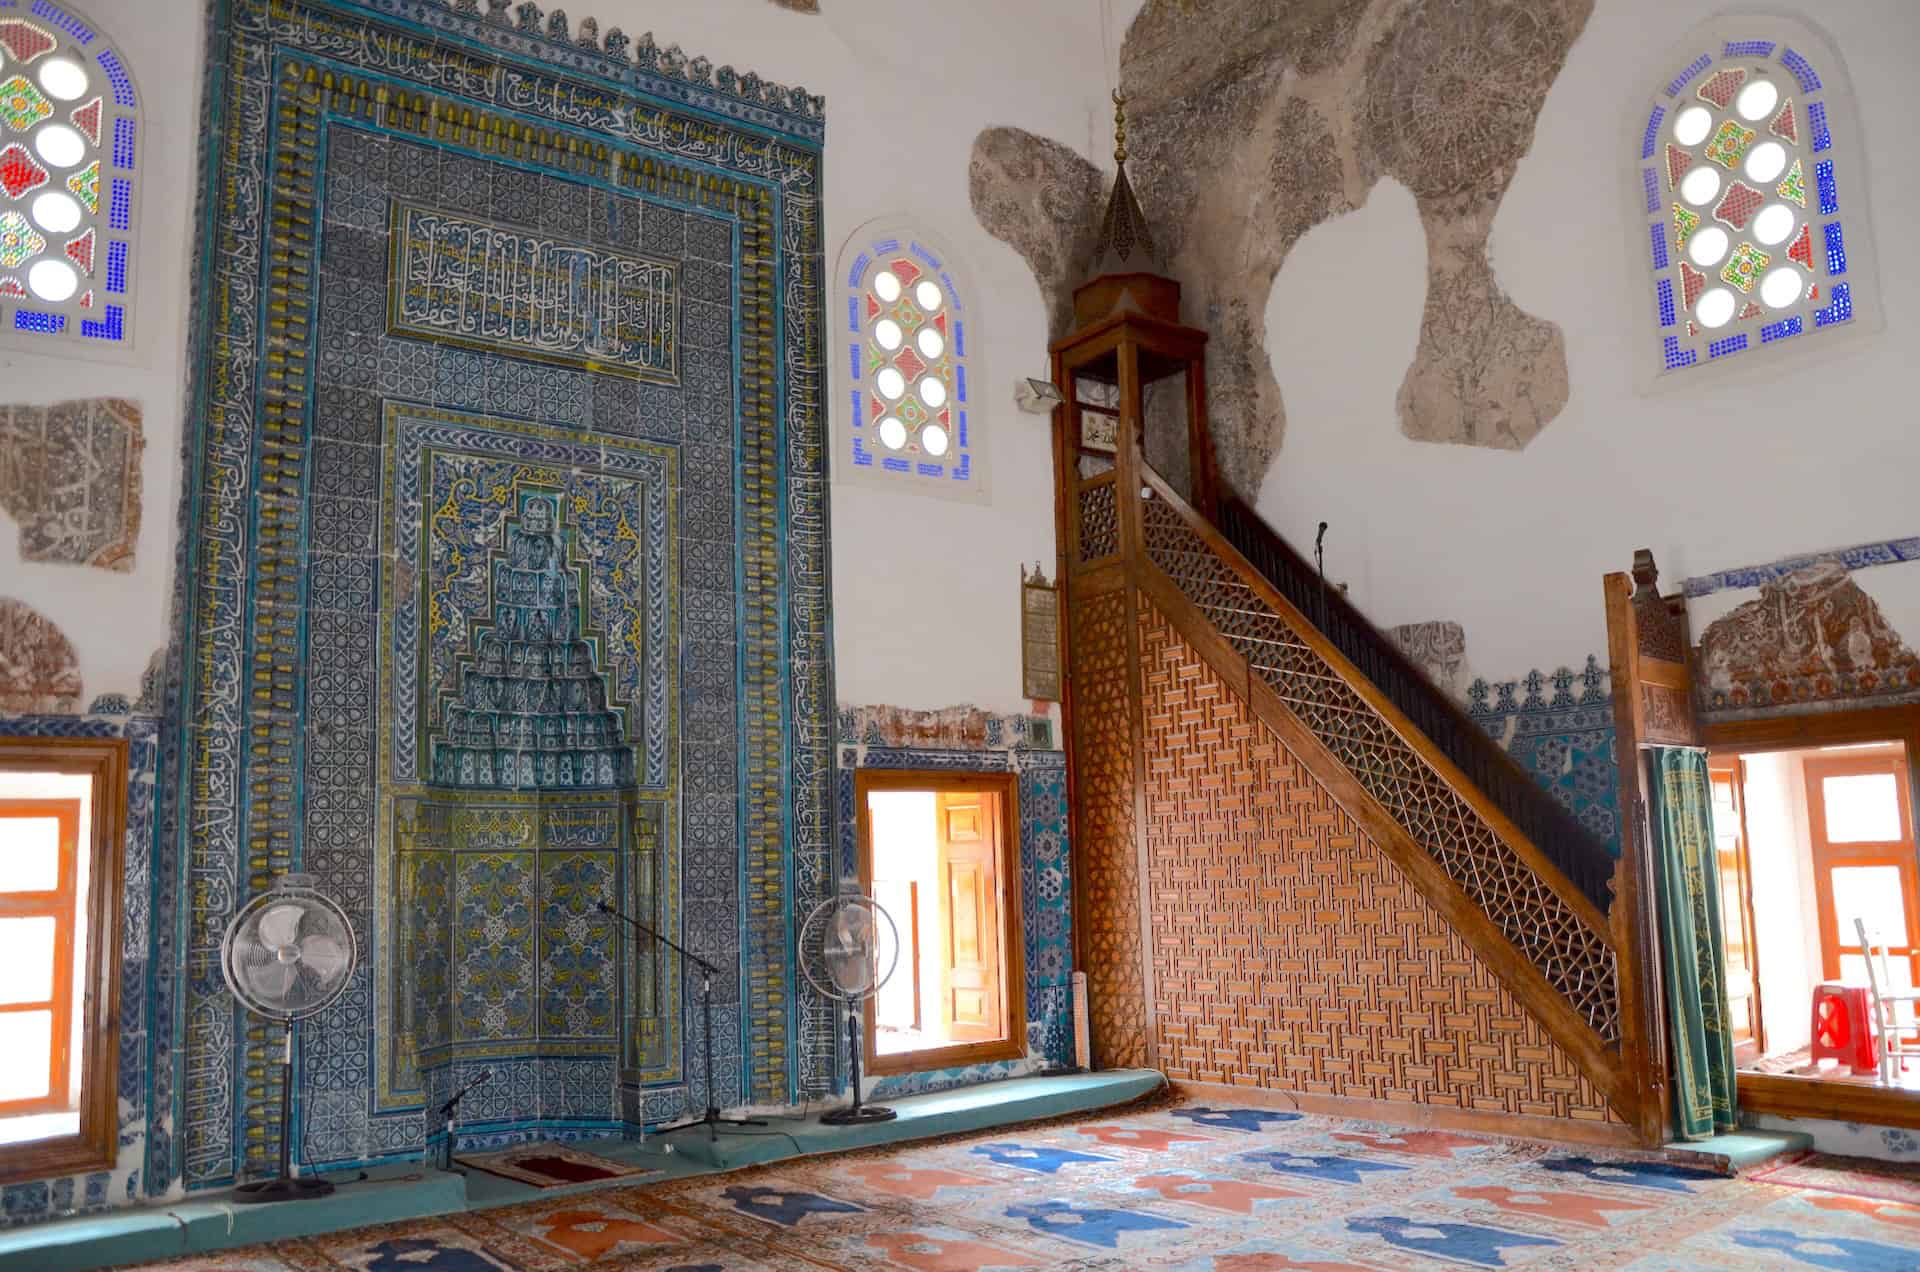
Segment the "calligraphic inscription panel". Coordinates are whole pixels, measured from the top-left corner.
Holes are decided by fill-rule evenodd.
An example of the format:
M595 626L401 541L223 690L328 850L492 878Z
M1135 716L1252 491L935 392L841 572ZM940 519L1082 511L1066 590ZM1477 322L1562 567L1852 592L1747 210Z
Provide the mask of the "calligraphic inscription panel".
M390 332L476 348L494 349L546 361L666 383L678 383L679 279L672 263L398 202L392 208L393 265L389 298Z

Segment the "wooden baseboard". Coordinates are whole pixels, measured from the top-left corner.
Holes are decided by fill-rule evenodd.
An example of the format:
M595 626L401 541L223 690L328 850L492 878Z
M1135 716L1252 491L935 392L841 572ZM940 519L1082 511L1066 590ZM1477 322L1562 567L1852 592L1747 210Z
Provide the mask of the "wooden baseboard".
M1785 1117L1818 1119L1912 1129L1920 1128L1920 1092L1800 1077L1740 1072L1737 1076L1737 1103L1741 1113L1762 1113Z
M1186 1098L1373 1121L1413 1129L1441 1129L1559 1143L1635 1149L1641 1148L1632 1128L1620 1122L1581 1121L1480 1110L1323 1095L1266 1088L1170 1080L1172 1093Z

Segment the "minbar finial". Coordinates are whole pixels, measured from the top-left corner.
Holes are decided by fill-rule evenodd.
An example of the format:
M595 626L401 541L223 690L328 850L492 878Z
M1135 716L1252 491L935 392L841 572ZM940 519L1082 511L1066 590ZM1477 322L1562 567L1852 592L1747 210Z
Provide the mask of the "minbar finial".
M1112 92L1112 99L1115 105L1115 147L1114 156L1117 164L1124 164L1128 157L1126 146L1126 122L1125 105L1126 99L1117 89Z

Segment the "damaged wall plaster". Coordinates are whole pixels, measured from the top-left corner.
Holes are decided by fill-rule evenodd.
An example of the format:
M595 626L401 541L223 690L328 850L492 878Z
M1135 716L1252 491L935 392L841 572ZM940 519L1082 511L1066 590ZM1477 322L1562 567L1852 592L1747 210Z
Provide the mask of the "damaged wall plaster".
M82 683L74 648L60 629L28 605L14 598L0 597L0 715L75 714L80 710Z
M142 412L138 403L116 398L99 398L40 405L0 406L0 506L18 523L20 558L30 562L87 565L122 573L132 572L141 515Z
M1568 390L1564 341L1557 326L1520 311L1495 280L1486 245L1494 214L1533 138L1539 108L1591 12L1593 0L1306 0L1276 14L1268 0L1150 0L1129 30L1120 55L1135 183L1167 259L1166 271L1183 283L1186 320L1207 329L1210 419L1223 475L1244 496L1255 494L1281 442L1285 411L1266 350L1265 312L1274 279L1294 243L1313 226L1360 206L1381 176L1395 177L1417 200L1428 248L1428 288L1418 347L1397 399L1401 428L1412 439L1507 449L1523 448L1565 405ZM1013 128L994 128L976 140L972 169L973 204L982 225L1026 256L1048 300L1056 337L1065 332L1071 289L1091 266L1091 231L1099 198L1088 164L1056 143Z

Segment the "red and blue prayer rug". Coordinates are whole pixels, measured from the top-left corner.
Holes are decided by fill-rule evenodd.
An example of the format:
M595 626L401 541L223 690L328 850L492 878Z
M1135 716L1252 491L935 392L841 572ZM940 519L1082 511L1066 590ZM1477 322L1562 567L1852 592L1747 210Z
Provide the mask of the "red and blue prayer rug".
M913 1269L919 1272L985 1272L990 1269L1167 1269L1173 1272L1385 1272L1427 1268L1630 1269L1844 1269L1865 1272L1920 1270L1920 1206L1799 1188L1613 1153L1250 1108L1186 1104L859 1153L797 1160L747 1171L647 1185L618 1184L561 1198L244 1248L163 1265L215 1272L503 1272L593 1265L680 1272L734 1269Z

